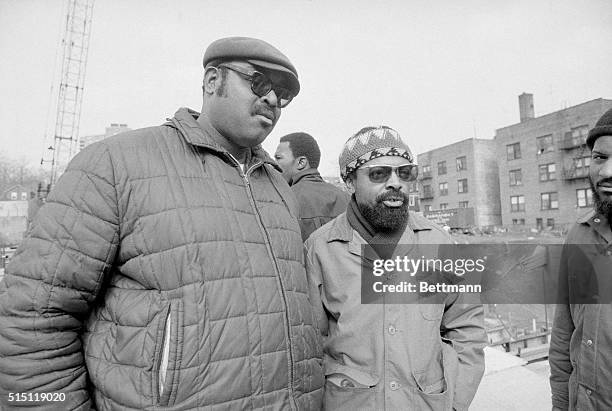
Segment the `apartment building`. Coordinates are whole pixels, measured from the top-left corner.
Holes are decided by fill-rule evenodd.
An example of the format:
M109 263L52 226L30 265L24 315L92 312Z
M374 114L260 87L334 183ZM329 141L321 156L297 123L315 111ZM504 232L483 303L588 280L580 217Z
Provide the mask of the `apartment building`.
M433 214L442 210L447 210L441 214L450 215L458 209L463 209L462 214L467 216L466 220L472 225L481 227L501 225L501 212L498 169L496 159L497 152L495 140L470 138L417 155L419 167L419 188L420 208L424 215Z
M520 122L496 130L495 139L499 171L499 182L501 205L501 218L503 226L521 226L540 229L558 227L565 227L575 222L577 218L592 209L593 200L588 178L590 159L590 152L586 146L586 139L588 132L605 111L612 107L612 101L600 98L538 117L534 116L533 94L524 93L519 96Z
M132 130L125 124L116 123L112 123L108 128L107 126L104 134L92 135L84 136L80 137L79 142L79 149L81 150L87 146L94 143L102 140L108 137L113 136L120 133Z

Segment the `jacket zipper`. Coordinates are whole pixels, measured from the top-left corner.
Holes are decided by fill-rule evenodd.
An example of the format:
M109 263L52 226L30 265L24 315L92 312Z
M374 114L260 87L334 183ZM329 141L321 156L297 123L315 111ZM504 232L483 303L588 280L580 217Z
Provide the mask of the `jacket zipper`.
M172 320L171 316L172 312L171 307L169 307L167 316L165 322L163 342L162 349L162 356L160 362L159 368L158 383L158 391L160 402L163 395L168 372L169 352Z
M255 202L248 175L253 169L262 164L262 162L255 163L244 172L240 168L240 164L231 153L227 153L231 159L235 162L239 169L239 173L246 183L248 197L252 207L257 215L259 225L267 240L266 247L272 259L281 287L281 294L285 308L286 326L289 360L289 399L292 409L298 407L293 403L295 402L293 390L294 375L292 342L291 341L291 333L289 321L288 304L283 280L279 270L277 261L271 248L271 241L268 233L263 224L263 220Z

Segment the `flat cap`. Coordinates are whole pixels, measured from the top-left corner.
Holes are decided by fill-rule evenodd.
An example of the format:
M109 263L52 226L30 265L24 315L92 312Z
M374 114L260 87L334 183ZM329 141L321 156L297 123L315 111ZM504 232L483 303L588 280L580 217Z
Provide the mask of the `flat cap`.
M612 109L609 109L597 122L594 128L590 130L586 141L588 148L592 150L596 140L600 137L606 135L612 136Z
M203 62L204 68L208 65L219 61L236 60L242 60L265 69L278 71L284 73L287 80L288 86L295 95L299 93L300 87L297 70L288 58L276 48L270 44L262 40L248 37L229 37L219 39L210 44L206 50L204 55Z

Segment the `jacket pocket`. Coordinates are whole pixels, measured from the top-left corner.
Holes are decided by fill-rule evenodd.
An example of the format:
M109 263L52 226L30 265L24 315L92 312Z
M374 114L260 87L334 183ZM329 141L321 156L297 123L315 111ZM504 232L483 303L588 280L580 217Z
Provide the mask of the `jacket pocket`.
M421 372L412 372L417 386L418 400L417 409L452 410L452 406L458 369L458 358L456 353L450 344L442 343L441 360L441 365L436 364Z
M325 382L324 405L324 410L369 410L376 409L376 394L380 391L379 380L378 376L369 372L352 368L342 364L326 362L325 371L326 382Z
M444 313L445 304L431 304L419 303L419 309L421 313L423 318L430 321L434 321L441 320Z
M154 378L156 401L158 405L165 406L172 405L175 401L179 380L179 376L183 345L182 336L183 325L182 306L182 301L171 301L167 308L165 318L158 334L158 347L156 351L157 357Z

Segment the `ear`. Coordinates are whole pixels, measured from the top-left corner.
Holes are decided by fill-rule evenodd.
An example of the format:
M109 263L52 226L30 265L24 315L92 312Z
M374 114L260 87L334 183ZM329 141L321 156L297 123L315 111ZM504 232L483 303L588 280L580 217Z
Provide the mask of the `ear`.
M207 67L204 74L203 86L203 90L205 94L214 94L216 90L217 86L217 82L220 78L219 73L217 68L213 67Z
M348 189L349 193L354 194L355 192L355 187L353 181L353 177L351 176L349 176L346 181L345 183Z
M302 170L310 168L309 162L307 158L304 156L302 156L297 159L297 161L296 168L301 171Z

